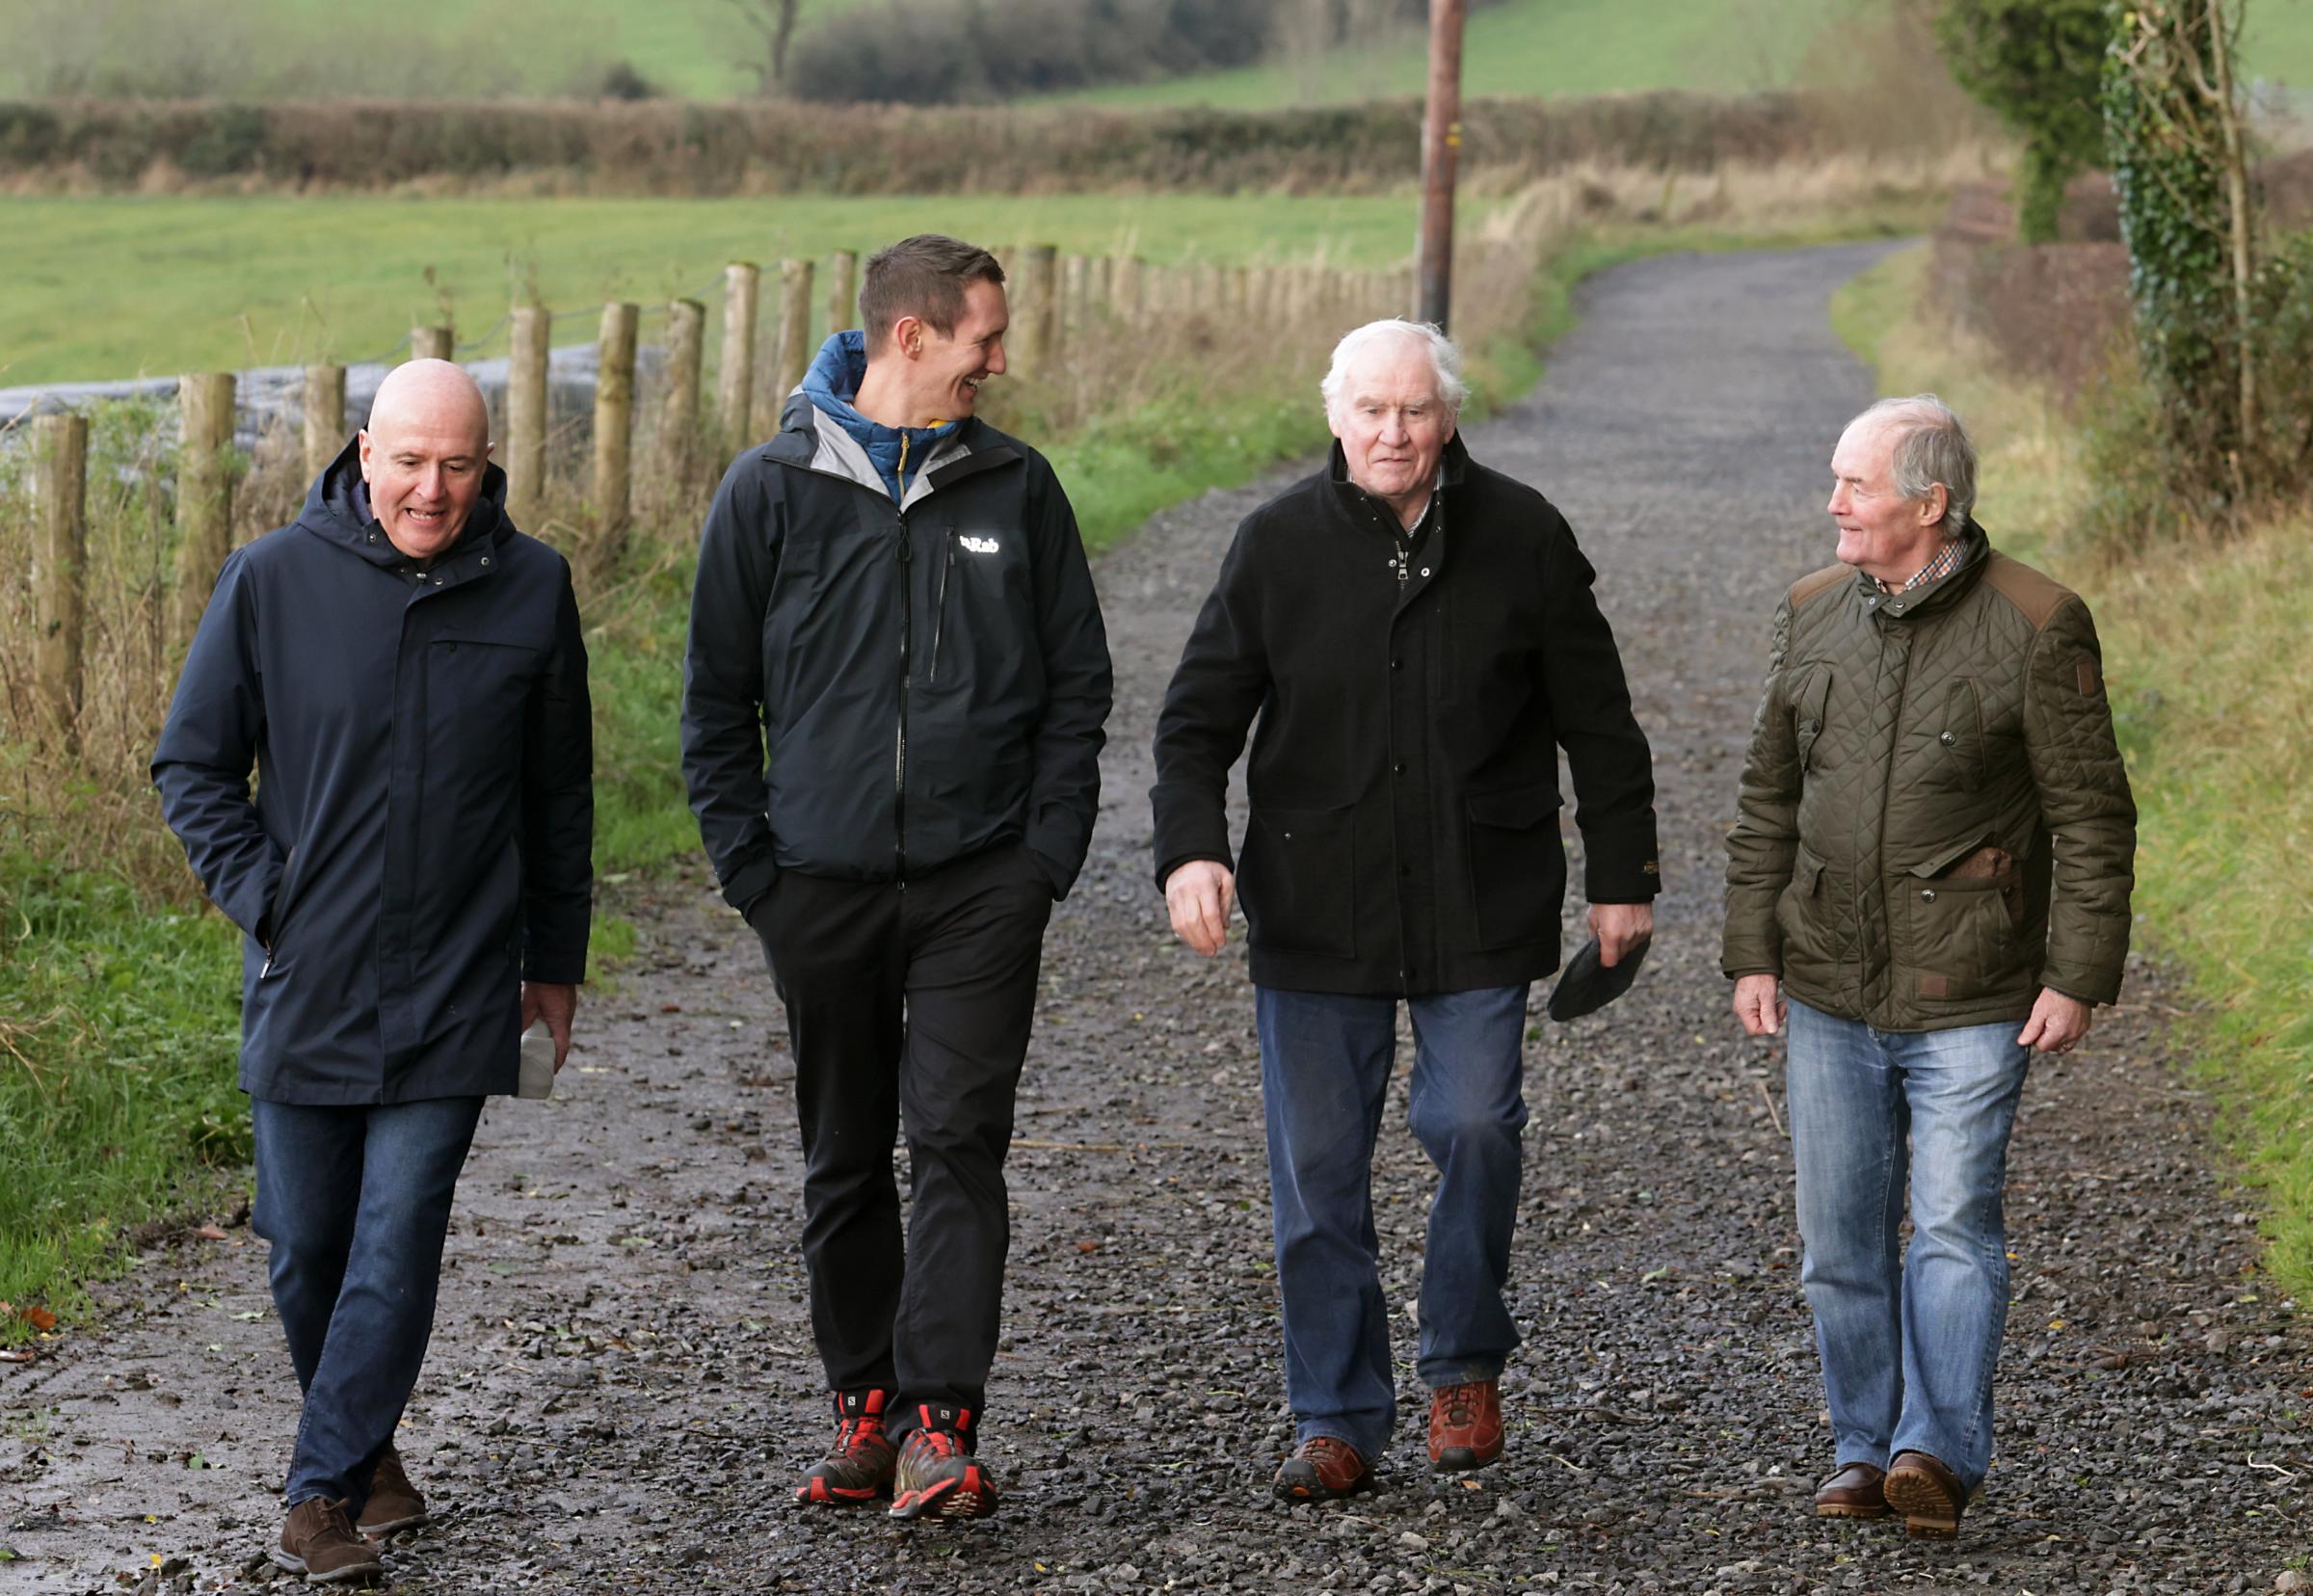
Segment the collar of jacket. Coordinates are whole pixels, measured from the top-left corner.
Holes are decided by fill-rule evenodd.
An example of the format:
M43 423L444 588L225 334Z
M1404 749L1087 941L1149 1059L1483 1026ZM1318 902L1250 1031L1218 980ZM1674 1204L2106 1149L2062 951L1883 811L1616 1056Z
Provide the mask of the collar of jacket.
M358 436L311 485L296 524L306 531L377 567L389 569L411 559L390 542L376 517L363 512L356 491L361 484ZM439 586L492 575L503 565L501 550L518 531L505 509L507 483L503 469L493 463L485 466L481 492L458 540L427 568Z
M1988 538L1972 515L1961 537L1962 551L1954 571L1918 588L1888 594L1881 592L1876 582L1859 569L1853 572L1854 587L1866 610L1897 619L1911 619L1952 606L1980 580L1991 553Z
M815 432L813 466L876 489L903 510L930 490L924 485L931 472L960 457L956 445L967 424L960 419L926 428L886 426L862 415L853 406L867 366L864 331L854 330L830 334L782 412L783 430L793 425L796 400L804 400L816 414L807 417ZM821 415L837 423L834 429L817 425ZM902 466L912 467L904 484L899 476Z
M1354 509L1360 500L1382 502L1349 478L1344 446L1337 437L1331 447L1327 479L1346 507ZM1464 481L1471 462L1458 431L1449 439L1441 452L1438 492L1454 489Z

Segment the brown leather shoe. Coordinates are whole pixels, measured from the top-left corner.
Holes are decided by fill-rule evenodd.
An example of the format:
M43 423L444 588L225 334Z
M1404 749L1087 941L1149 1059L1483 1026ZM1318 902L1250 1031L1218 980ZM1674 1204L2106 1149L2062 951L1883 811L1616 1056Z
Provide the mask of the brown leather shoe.
M424 1499L409 1479L396 1450L389 1445L377 1465L368 1498L356 1525L362 1535L378 1539L399 1530L419 1527L429 1520Z
M1952 1471L1937 1458L1924 1452L1904 1451L1893 1460L1882 1486L1889 1506L1904 1514L1909 1535L1928 1538L1954 1538L1964 1509L1967 1495Z
M1497 1460L1504 1450L1498 1382L1487 1380L1436 1388L1432 1393L1428 1423L1428 1451L1435 1473L1474 1470Z
M1280 1469L1273 1482L1274 1495L1287 1502L1314 1502L1346 1497L1370 1488L1373 1478L1369 1465L1352 1447L1335 1437L1319 1436L1304 1441Z
M365 1580L384 1573L385 1564L377 1549L356 1532L345 1512L345 1501L312 1497L291 1507L279 1543L269 1555L276 1564L288 1571L305 1575L309 1583L324 1583Z
M1884 1472L1873 1464L1859 1461L1845 1464L1820 1484L1813 1499L1817 1516L1839 1518L1874 1519L1885 1517L1889 1509L1883 1491Z

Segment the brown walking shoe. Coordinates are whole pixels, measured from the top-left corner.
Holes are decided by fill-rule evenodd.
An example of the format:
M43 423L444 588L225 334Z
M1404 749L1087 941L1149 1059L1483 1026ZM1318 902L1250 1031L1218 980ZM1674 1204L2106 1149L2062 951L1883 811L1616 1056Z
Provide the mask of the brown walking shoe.
M1441 1387L1432 1392L1428 1423L1428 1451L1435 1473L1475 1470L1502 1456L1504 1448L1498 1382L1487 1380Z
M886 1430L886 1411L893 1394L883 1390L868 1389L835 1394L838 1431L828 1453L811 1466L794 1492L799 1504L861 1504L891 1493L897 1452Z
M1816 1515L1836 1518L1877 1519L1886 1516L1889 1507L1882 1487L1884 1471L1867 1462L1857 1461L1843 1465L1820 1484L1813 1498Z
M1360 1454L1345 1442L1332 1436L1316 1436L1304 1441L1280 1469L1273 1482L1274 1495L1287 1502L1315 1502L1346 1497L1372 1487L1372 1472Z
M1968 1498L1953 1472L1936 1457L1923 1452L1905 1450L1894 1459L1883 1482L1884 1496L1890 1507L1904 1514L1908 1533L1915 1537L1948 1539L1954 1536Z
M386 1566L377 1549L356 1532L345 1512L343 1501L316 1497L300 1503L291 1507L278 1545L269 1554L275 1563L285 1570L305 1575L309 1583L324 1583L365 1580L383 1573Z
M379 1539L399 1530L423 1526L429 1519L424 1499L410 1480L395 1448L389 1444L377 1465L369 1495L356 1525L362 1535Z

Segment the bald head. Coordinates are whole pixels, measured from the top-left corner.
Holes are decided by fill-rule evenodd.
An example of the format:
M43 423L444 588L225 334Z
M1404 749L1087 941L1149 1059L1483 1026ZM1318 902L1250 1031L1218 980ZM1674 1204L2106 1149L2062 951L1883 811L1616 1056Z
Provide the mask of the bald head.
M430 560L454 545L464 531L480 493L491 448L489 415L481 392L469 375L453 362L429 359L410 361L390 372L377 390L367 426L359 436L360 467L370 493L372 511L394 547L414 559Z

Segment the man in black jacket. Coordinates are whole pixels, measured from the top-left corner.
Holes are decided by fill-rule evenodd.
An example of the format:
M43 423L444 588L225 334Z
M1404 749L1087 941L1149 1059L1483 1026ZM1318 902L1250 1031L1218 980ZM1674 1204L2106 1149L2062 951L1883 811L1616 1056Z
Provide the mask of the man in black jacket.
M486 1096L516 1090L519 1033L543 1016L563 1060L584 966L591 908L592 750L586 659L567 561L507 519L481 393L455 364L426 359L399 366L379 388L367 427L312 487L299 520L238 550L225 563L190 651L151 767L166 815L210 898L246 932L240 1083L253 1101L257 1232L271 1242L271 1288L306 1402L287 1476L288 1519L274 1558L316 1580L357 1579L383 1567L363 1539L424 1520L391 1441L428 1343L453 1191Z
M1390 320L1353 331L1338 347L1323 389L1337 444L1329 467L1257 510L1241 524L1165 697L1156 739L1155 855L1175 932L1201 953L1219 951L1236 890L1224 806L1228 774L1257 715L1240 882L1251 936L1289 1396L1299 1444L1275 1479L1288 1500L1330 1498L1365 1488L1396 1420L1387 1312L1379 1283L1369 1178L1403 998L1417 1037L1409 1121L1441 1173L1424 1253L1418 1371L1432 1390L1428 1441L1434 1469L1477 1468L1502 1450L1497 1378L1518 1338L1503 1302L1520 1170L1521 1054L1529 983L1555 970L1566 865L1558 830L1557 749L1566 749L1581 805L1591 923L1609 966L1649 937L1659 878L1649 748L1634 717L1614 639L1590 592L1593 573L1558 512L1537 492L1470 461L1454 431L1463 390L1456 348L1433 328Z
M1081 868L1098 805L1098 758L1112 691L1104 630L1071 507L1043 457L973 416L981 383L1003 372L1007 311L1000 266L985 251L933 234L891 245L868 261L860 297L864 330L832 336L784 412L781 433L730 467L703 532L684 681L683 769L723 894L758 933L790 1025L806 1173L804 1236L813 1331L837 1410L837 1437L795 1490L804 1503L865 1503L891 1492L894 1518L985 1516L997 1497L974 1445L997 1332L1008 1218L1003 1172L1049 913ZM891 1148L904 1123L913 1207L904 1250Z

